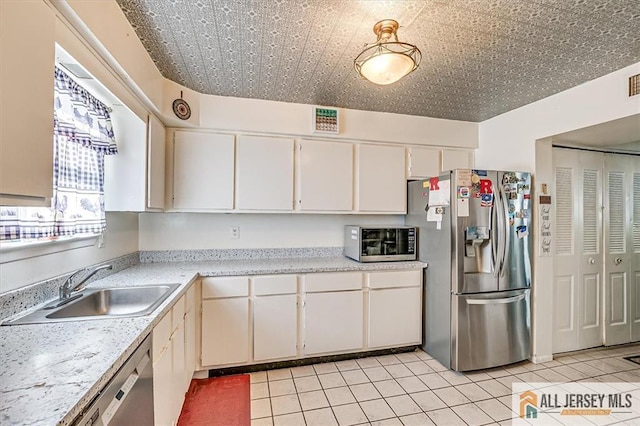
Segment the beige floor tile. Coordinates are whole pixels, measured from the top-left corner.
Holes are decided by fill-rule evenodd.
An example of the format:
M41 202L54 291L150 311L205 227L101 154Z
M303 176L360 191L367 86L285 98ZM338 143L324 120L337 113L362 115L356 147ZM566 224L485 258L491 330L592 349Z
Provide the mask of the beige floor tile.
M293 377L296 378L316 375L315 368L314 370L313 365L305 365L307 366L302 366L294 367L290 369Z
M284 396L271 397L271 406L274 417L280 415L293 413L301 411L301 407L297 395L284 395Z
M295 387L298 393L307 392L323 389L319 381L317 376L313 375L315 376L311 376L296 378L294 380Z
M476 405L487 414L495 421L499 422L501 421L510 419L515 413L512 412L510 408L507 407L498 400L496 399L490 399L488 400L476 402Z
M392 377L383 366L377 366L379 367L368 368L364 368L363 371L372 382L392 379Z
M448 382L437 373L431 373L429 374L421 375L417 377L431 389L434 389L451 386L452 385Z
M386 398L389 397L406 394L405 390L394 380L387 380L385 381L375 382L374 385L381 395Z
M273 426L273 418L271 417L267 417L263 418L257 419L252 419L251 422L251 426Z
M295 388L293 379L284 379L286 380L269 381L269 388L270 396L275 397L273 396L278 396L294 394L296 393L296 388Z
M360 369L360 367L356 361L354 360L343 360L345 361L340 361L335 363L335 364L339 371L343 371L354 370Z
M421 409L426 412L427 411L435 410L447 407L447 405L432 391L426 391L422 392L416 393L410 395L412 399L416 402Z
M393 377L397 379L398 378L413 376L413 373L403 364L392 364L394 365L389 365L385 366L385 368L389 373Z
M366 401L381 398L381 396L372 383L366 383L350 386L349 387L352 393L355 397L358 402Z
M348 426L360 424L368 422L367 418L363 411L357 403L353 404L341 405L332 407L332 409L338 422L340 426Z
M462 373L454 371L445 371L439 373L444 379L454 386L472 382L469 379Z
M465 423L472 426L477 425L485 425L493 422L492 418L474 404L466 404L453 407L451 408L459 417L463 419Z
M382 365L373 357L368 357L370 358L365 358L357 359L356 361L360 367L361 369L370 368L380 367Z
M272 414L270 400L269 398L265 398L261 399L251 400L251 419L254 419L267 417L271 417Z
M430 389L417 377L415 376L408 376L410 377L397 378L396 380L401 387L408 393L412 393L425 391Z
M327 374L318 375L321 384L324 389L339 387L342 387L347 385L343 377L340 373L329 373Z
M438 410L430 411L426 413L433 423L439 426L465 425L464 424L463 420L459 417L449 408L446 408Z
M382 356L379 356L375 358L380 362L380 364L384 366L389 365L398 364L403 363L394 355L386 355Z
M472 402L484 400L492 398L492 396L488 392L481 388L478 384L474 383L470 383L462 385L456 386L455 388L468 398Z
M420 359L416 354L415 352L405 352L407 353L402 353L396 354L397 358L404 363L413 362L420 360Z
M386 401L398 417L410 415L423 412L422 410L409 395L401 395L397 396L385 398Z
M253 399L269 398L269 390L267 381L260 383L255 383L250 385L250 397L253 401Z
M279 380L290 379L292 378L291 371L288 367L284 369L270 370L267 373L269 382L270 381L274 381Z
M405 363L405 365L413 374L418 375L431 373L435 372L423 361L415 361L417 362L413 362Z
M349 388L345 386L346 387L342 387L327 389L325 390L325 394L331 406L343 405L346 404L356 403L356 400Z
M276 416L272 419L274 420L274 426L300 426L306 424L302 413L293 413L291 414Z
M435 359L430 359L432 360L425 361L430 368L436 372L447 371L448 369L438 361Z
M306 426L337 426L338 424L333 412L330 408L324 408L310 411L303 411L304 418L306 422Z
M392 418L390 419L386 419L373 422L371 422L371 426L403 426L403 424L400 420L399 418Z
M349 371L345 371L341 373L345 381L348 385L352 385L366 383L370 381L367 377L362 370L351 370Z
M325 394L321 389L317 391L307 392L298 394L299 401L301 405L302 410L305 411L328 407L330 406Z
M329 362L327 363L315 364L313 365L315 370L318 375L323 374L338 372L338 370L334 362Z
M430 426L435 425L425 413L411 414L413 415L404 416L400 418L402 425L407 426Z
M511 388L504 385L496 379L493 379L485 381L479 382L476 384L493 397L499 397L511 394Z
M257 383L266 382L267 380L267 373L266 371L262 371L260 372L256 372L250 373L250 383Z
M566 382L571 381L567 377L555 371L551 368L540 370L536 371L536 374L541 377L547 382Z
M375 421L392 418L396 417L395 414L384 399L377 399L359 403L366 416L369 421Z
M454 387L450 387L448 388L443 388L434 390L435 395L443 401L448 407L459 405L466 404L471 401L466 397Z

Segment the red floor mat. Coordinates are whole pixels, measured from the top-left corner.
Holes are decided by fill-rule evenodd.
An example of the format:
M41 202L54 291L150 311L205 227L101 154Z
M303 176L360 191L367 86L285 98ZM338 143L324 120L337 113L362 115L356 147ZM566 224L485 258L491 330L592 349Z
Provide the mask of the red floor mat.
M204 425L219 426L250 426L250 378L248 374L205 379L193 379L186 395L184 404L178 422L178 426Z

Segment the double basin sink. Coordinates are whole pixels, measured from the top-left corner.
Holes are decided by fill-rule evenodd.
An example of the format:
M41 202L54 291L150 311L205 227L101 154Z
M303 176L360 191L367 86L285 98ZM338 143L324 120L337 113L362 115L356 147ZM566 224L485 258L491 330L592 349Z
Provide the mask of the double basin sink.
M151 313L178 288L181 284L162 284L160 285L153 285L130 287L122 287L85 290L69 299L62 301L57 300L27 315L4 323L3 325L14 325L98 319L103 318L118 318L144 316Z

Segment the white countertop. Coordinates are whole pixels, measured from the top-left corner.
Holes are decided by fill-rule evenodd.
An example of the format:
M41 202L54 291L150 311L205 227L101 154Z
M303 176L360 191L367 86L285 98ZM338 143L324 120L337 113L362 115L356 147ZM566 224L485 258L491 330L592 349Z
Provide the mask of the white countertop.
M185 293L197 276L219 276L381 270L418 269L427 266L421 262L359 263L343 257L253 259L188 262L142 263L90 284L89 288L177 283L182 285L150 315L135 318L103 319L0 327L0 425L36 424L40 425L69 424L106 384L181 295Z

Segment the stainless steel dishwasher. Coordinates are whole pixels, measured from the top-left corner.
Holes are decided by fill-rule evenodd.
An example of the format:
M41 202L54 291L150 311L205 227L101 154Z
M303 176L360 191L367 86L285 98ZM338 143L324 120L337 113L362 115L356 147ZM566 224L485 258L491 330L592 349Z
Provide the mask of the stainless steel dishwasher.
M75 419L72 425L90 426L95 425L154 425L153 382L151 355L151 337L147 335L145 339L89 406Z

